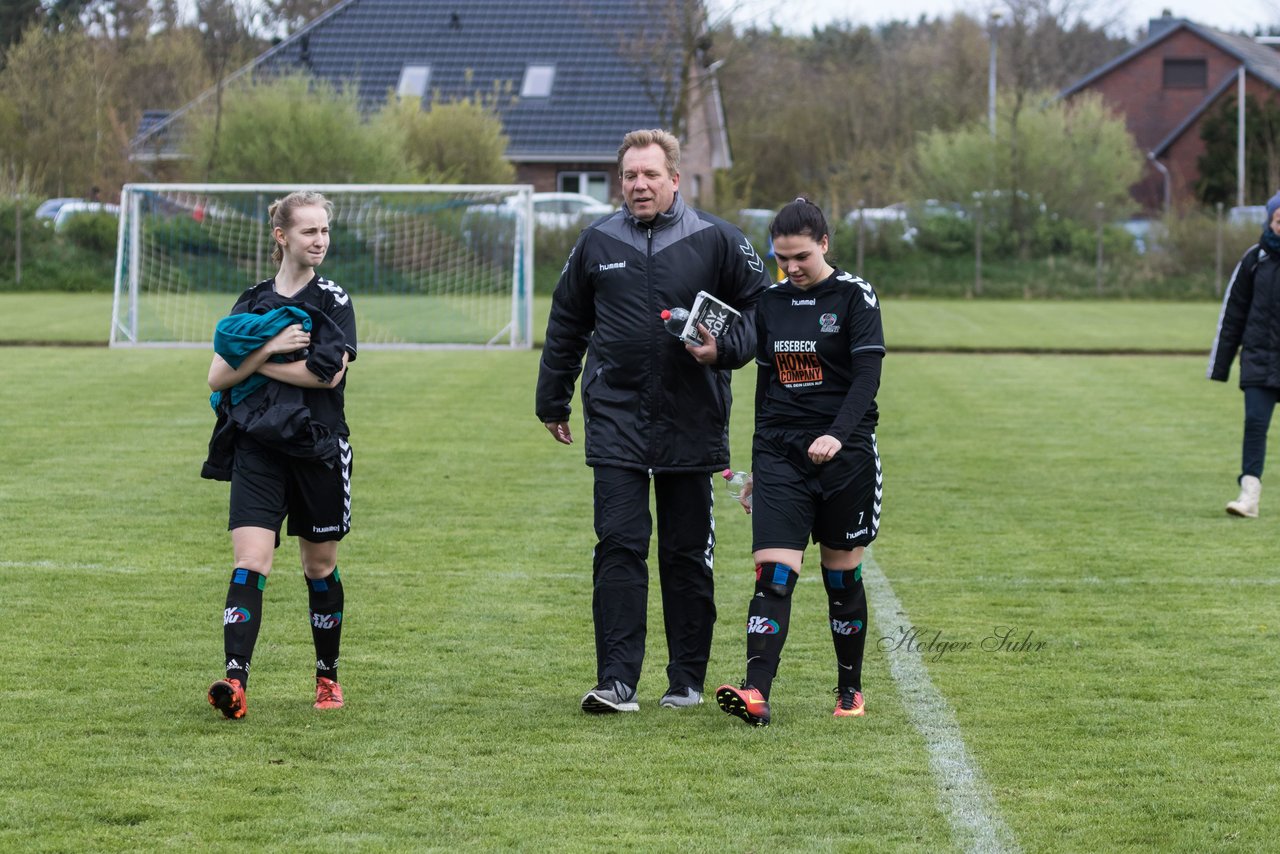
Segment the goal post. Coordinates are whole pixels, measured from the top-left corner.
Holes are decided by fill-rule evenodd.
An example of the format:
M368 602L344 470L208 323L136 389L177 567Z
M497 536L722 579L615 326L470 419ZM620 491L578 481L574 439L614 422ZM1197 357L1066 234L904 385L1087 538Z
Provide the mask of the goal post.
M245 289L276 274L267 210L273 201L297 190L320 191L333 203L329 252L317 272L354 296L359 346L363 349L531 348L533 340L533 187L526 185L344 185L142 183L125 185L122 190L110 346L210 347L215 326Z

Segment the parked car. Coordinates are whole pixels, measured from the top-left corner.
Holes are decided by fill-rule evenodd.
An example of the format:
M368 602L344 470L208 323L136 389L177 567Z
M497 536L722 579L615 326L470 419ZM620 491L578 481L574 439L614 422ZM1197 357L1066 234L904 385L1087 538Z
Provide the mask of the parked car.
M1165 231L1163 223L1157 219L1135 217L1120 223L1121 227L1133 238L1135 252L1139 254L1145 254L1149 251L1159 246Z
M461 227L465 241L471 249L496 258L507 257L511 250L511 232L510 221L516 217L519 197L511 196L496 204L477 205L467 209L463 215ZM612 213L617 209L589 195L574 193L548 192L532 194L535 228L562 230L580 229L595 219Z
M901 239L908 243L913 242L918 231L911 221L911 209L904 203L896 203L882 208L859 208L851 210L844 218L847 226L856 230L860 221L865 229L872 233L888 228L894 228L901 231Z
M548 192L550 193L532 193L535 224L540 227L565 229L581 227L598 218L613 213L617 208L588 195L576 193ZM509 201L514 204L514 198Z
M1236 206L1229 209L1227 217L1228 222L1233 225L1244 225L1261 227L1266 224L1267 215L1265 205L1255 205L1253 206Z
M909 210L905 203L896 203L882 208L857 208L848 212L845 217L846 224L856 226L860 219L869 225L892 222L900 222L904 223L908 222Z
M66 203L60 206L54 219L54 231L62 231L73 217L80 215L96 213L104 213L119 217L119 205L75 200Z
M597 218L614 212L614 207L586 194L556 192L532 193L535 227L559 229L579 228ZM503 218L515 216L519 197L510 195L499 204L479 205L469 208L464 219L464 230L468 221L474 222L490 218Z
M51 198L41 203L37 208L34 215L37 220L47 220L51 222L55 219L58 212L63 206L69 203L86 201L76 197L63 197L59 198Z
M776 214L775 210L767 209L739 209L737 213L735 219L737 225L750 240L756 249L762 253L769 244L769 228Z

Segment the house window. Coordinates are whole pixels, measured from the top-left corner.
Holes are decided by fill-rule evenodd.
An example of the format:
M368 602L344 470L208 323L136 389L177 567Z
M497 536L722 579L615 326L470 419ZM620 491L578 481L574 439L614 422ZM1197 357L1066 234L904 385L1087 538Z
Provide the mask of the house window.
M541 65L531 64L527 66L521 90L521 97L529 98L540 97L550 97L554 80L556 67L552 65Z
M397 88L397 96L402 97L415 97L420 99L425 95L430 77L431 66L427 65L405 65L402 69Z
M1207 62L1203 59L1165 59L1163 63L1163 87L1167 89L1188 88L1205 88L1207 84Z
M561 192L568 192L586 194L606 204L609 200L609 177L607 172L560 172L557 176L557 189Z

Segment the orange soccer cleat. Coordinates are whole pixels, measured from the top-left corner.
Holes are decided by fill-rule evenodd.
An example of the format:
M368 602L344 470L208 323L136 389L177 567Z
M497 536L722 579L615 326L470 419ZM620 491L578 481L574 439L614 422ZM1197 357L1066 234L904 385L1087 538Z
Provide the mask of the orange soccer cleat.
M214 682L210 687L207 694L209 703L221 712L228 719L240 719L245 716L247 709L247 703L245 689L239 679L222 679Z
M724 712L740 718L749 725L760 727L768 726L770 722L770 706L759 690L744 683L739 689L729 685L721 685L716 692L716 699L719 706Z

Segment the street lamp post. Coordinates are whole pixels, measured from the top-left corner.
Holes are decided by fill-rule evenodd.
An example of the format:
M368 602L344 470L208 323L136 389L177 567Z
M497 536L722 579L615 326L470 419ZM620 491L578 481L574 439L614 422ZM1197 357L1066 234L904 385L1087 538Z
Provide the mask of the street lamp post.
M997 38L999 23L1001 16L1000 11L991 11L988 18L989 55L988 96L988 119L990 135L994 138L996 134L996 81L998 45Z

